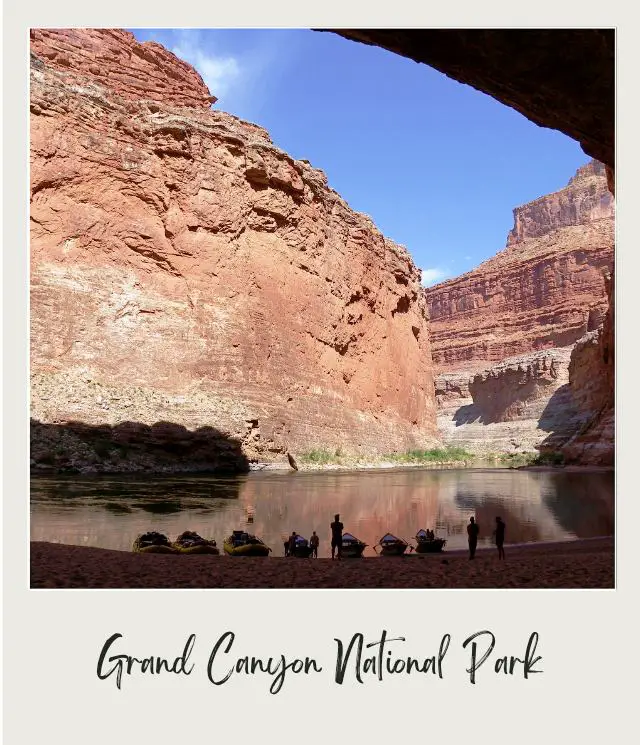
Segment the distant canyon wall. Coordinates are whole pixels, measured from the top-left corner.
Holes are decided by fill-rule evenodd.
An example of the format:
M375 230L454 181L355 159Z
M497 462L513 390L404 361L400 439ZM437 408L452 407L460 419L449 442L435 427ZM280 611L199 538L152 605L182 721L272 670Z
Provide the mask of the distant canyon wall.
M607 178L603 167L593 161L578 171L565 188L514 210L514 227L509 234L506 248L470 272L427 289L426 294L429 311L433 358L439 372L479 368L486 364L534 351L573 344L586 333L602 325L607 308L605 278L613 269L614 243L613 199L607 189Z
M608 188L608 175L603 165L593 161L578 170L565 188L514 210L514 224L504 250L469 273L426 290L430 316L434 362L437 370L436 391L439 430L445 440L482 452L561 451L568 462L612 465L614 449L613 414L613 306L614 216L613 197Z
M32 465L100 470L208 468L244 460L278 460L286 453L320 447L375 454L431 445L436 439L435 403L427 309L418 271L405 249L386 239L367 217L354 212L328 185L323 172L277 148L262 128L209 108L214 98L195 71L156 43L139 44L128 31L78 30L32 30L31 92L31 315Z

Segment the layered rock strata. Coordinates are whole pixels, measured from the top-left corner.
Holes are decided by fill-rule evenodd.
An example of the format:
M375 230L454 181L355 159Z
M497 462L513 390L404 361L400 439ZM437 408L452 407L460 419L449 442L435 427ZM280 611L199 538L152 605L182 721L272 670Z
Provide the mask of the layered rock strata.
M440 374L435 380L438 409L438 427L445 441L468 449L477 453L526 453L544 449L555 451L588 420L589 414L580 408L580 402L574 399L570 384L571 348L557 348L511 358L471 374L467 371Z
M569 370L570 382L572 393L580 410L586 415L586 421L569 439L562 443L561 450L568 462L612 466L615 459L615 403L614 302L614 284L612 276L607 284L609 307L603 326L595 332L588 333L573 348ZM553 443L546 446L553 447Z
M507 248L472 271L426 290L434 360L439 372L473 369L514 356L538 350L572 345L585 334L602 324L607 308L605 278L613 268L614 242L613 198L608 191L606 172L600 163L592 162L580 169L565 188L514 210L514 227L509 234Z
M613 198L608 187L608 172L594 160L578 170L565 189L514 209L514 226L508 237L506 249L468 274L427 290L435 361L441 373L435 380L439 427L444 439L480 452L523 451L561 452L568 463L612 465L614 452L613 377L613 310L612 275L614 244Z
M156 469L171 451L171 468L193 468L184 445L198 431L198 469L218 466L221 442L243 459L280 459L286 451L321 447L376 454L433 444L436 434L431 355L426 307L419 272L404 249L384 237L367 217L354 212L328 185L323 172L277 148L262 128L208 108L213 98L196 72L157 44L139 44L128 31L78 30L32 31L31 88L31 324L32 418L47 426L45 454L38 434L31 446L35 464L102 470ZM72 448L51 444L56 432L76 443ZM126 438L126 458L116 443ZM105 455L95 452L96 435Z

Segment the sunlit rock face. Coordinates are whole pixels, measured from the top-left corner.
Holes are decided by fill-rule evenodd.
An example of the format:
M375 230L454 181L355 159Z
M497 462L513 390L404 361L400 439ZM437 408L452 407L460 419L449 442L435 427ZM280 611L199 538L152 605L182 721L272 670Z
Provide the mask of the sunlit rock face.
M431 66L458 81L485 92L541 126L558 129L579 142L584 152L603 164L594 161L578 171L566 189L514 210L514 227L508 238L508 249L467 275L432 289L429 303L433 321L434 358L440 377L435 387L448 388L447 407L468 383L461 371L476 369L511 356L538 350L571 345L587 335L575 348L569 389L587 420L561 450L568 462L613 464L614 447L614 415L613 294L606 305L604 277L613 275L613 238L612 197L614 193L615 115L615 33L613 29L492 29L345 29L335 31L348 38L377 46ZM603 381L594 396L592 380ZM555 435L547 445L556 448L560 441ZM439 423L446 409L439 408ZM457 428L457 438L466 436ZM597 335L592 333L605 321Z
M32 442L32 458L38 463L103 470L156 469L170 449L172 469L216 466L222 441L239 442L245 459L278 460L289 450L340 448L343 452L380 453L432 444L436 434L434 389L426 303L417 269L405 249L386 239L366 216L354 212L328 185L324 173L276 148L263 128L209 108L213 98L195 70L156 43L139 44L128 31L73 29L32 32L31 85L31 323L32 417L39 423L100 425L101 453L85 429L63 433L83 440L69 452ZM126 427L127 457L112 443L122 422L139 423L137 441ZM145 450L151 424L168 424L155 438L154 455ZM197 464L193 464L188 444L194 431L199 431Z
M446 442L464 447L479 454L520 453L534 453L542 448L555 449L582 426L588 418L588 414L581 410L571 391L569 369L572 347L550 349L510 358L472 373L466 370L436 376L436 398L438 406L438 423L442 437Z
M471 272L426 290L431 320L431 337L437 373L436 386L439 429L445 441L467 444L477 451L561 451L568 462L611 464L613 456L613 296L610 287L614 258L614 225L613 198L608 189L606 169L593 160L579 170L564 189L514 209L514 226L509 234L506 248Z
M472 271L426 290L430 316L433 353L438 372L477 368L510 357L544 349L571 345L585 334L601 325L608 307L605 283L606 276L612 271L614 254L614 222L613 199L608 190L605 168L593 161L578 171L565 188L514 210L514 226L507 239L507 247Z

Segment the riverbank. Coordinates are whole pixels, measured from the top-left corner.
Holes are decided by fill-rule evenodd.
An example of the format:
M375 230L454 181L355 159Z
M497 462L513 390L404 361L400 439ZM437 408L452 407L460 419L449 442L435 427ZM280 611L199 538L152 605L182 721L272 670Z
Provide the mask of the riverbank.
M455 588L459 589L502 588L614 588L614 538L607 537L561 543L540 543L505 547L507 560L498 562L495 548L479 549L474 561L469 561L465 552L446 552L427 556L381 557L336 561L329 559L255 558L249 557L144 555L98 548L39 542L31 542L31 588L349 588Z

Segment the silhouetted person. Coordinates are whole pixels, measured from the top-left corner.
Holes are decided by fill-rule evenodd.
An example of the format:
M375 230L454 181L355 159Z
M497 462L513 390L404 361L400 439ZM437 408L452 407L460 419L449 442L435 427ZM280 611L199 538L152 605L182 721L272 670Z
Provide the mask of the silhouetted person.
M289 554L289 539L287 538L284 542L284 554L286 558Z
M292 531L292 533L290 536L288 541L289 547L288 551L290 556L294 556L295 554L294 550L295 548L296 541L297 535L295 531Z
M337 513L334 517L334 522L331 523L331 557L333 560L337 549L337 558L341 560L343 523L339 521L341 516Z
M312 554L311 554L313 558L317 558L318 554L319 538L314 530L313 533L309 540L309 544L312 549Z
M504 542L505 534L505 530L506 526L501 517L496 517L496 530L494 531L496 544L498 551L498 559L505 559L505 554L503 546Z
M469 552L469 560L474 559L476 550L479 531L479 528L476 522L474 517L471 517L469 524L467 527L468 538Z

